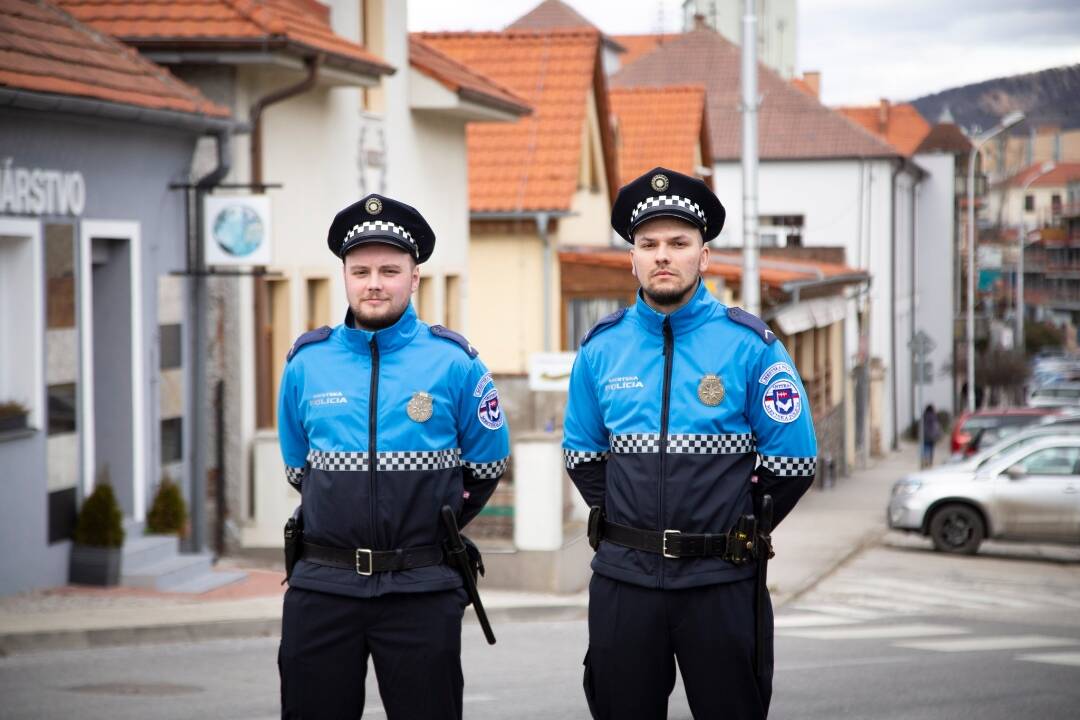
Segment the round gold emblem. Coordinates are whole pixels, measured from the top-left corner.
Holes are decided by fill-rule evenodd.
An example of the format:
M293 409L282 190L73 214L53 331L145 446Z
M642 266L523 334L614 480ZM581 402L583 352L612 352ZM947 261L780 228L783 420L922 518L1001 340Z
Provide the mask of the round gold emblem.
M368 213L373 216L380 214L383 208L383 204L379 198L371 198L365 203L365 207Z
M712 407L719 405L723 400L725 393L724 385L719 377L713 374L707 374L699 381L698 390L697 389L699 399L704 405Z
M668 189L669 185L669 181L668 177L662 174L656 174L651 179L651 185L654 190L658 192L662 192Z
M431 395L422 391L418 391L413 394L407 405L407 413L409 418L415 422L422 423L430 419L433 413L433 399Z

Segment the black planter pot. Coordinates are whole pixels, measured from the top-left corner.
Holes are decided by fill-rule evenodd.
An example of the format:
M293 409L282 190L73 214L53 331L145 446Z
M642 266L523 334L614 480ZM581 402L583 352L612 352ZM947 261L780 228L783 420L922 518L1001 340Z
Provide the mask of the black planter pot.
M122 547L112 548L78 545L72 545L69 573L69 582L73 584L79 584L105 586L114 586L119 584L121 567Z
M12 431L22 430L27 428L27 414L20 414L18 415L10 415L0 416L0 433Z

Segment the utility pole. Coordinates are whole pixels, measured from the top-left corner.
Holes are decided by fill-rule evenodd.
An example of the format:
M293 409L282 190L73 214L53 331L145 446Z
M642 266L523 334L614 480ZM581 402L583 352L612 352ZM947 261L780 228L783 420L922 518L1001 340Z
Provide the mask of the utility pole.
M743 0L744 12L742 24L741 75L743 219L743 258L742 303L745 310L754 315L761 315L760 299L757 178L758 174L758 121L757 114L759 103L757 85L757 20L755 12L755 0Z

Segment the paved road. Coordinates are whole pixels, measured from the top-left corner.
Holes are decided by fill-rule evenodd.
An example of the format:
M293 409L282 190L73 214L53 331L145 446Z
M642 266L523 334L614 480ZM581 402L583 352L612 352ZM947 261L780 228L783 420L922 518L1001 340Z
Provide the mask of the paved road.
M1019 717L1072 718L1080 704L1080 551L988 546L988 551L974 558L947 557L929 551L921 540L890 536L885 545L865 552L778 614L776 691L773 718L837 718L1014 720ZM256 639L49 653L0 659L0 716L14 720L26 718L218 718L266 720L277 716L276 639ZM587 718L580 688L580 666L587 636L582 620L501 623L498 646L487 648L475 624L465 629L466 718L479 720ZM690 718L682 688L678 686L671 700L670 718ZM371 672L368 718L383 717Z

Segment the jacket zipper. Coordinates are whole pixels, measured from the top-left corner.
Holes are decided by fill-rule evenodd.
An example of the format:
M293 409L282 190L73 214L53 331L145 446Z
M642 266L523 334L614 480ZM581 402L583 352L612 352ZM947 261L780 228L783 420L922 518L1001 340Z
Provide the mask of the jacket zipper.
M669 318L665 317L662 328L663 332L664 370L659 453L658 508L659 512L660 532L664 530L664 517L663 490L666 473L666 456L668 436L668 420L670 401L670 388L673 360L674 341ZM664 586L664 559L661 555L660 567L659 588Z
M376 469L377 458L376 435L378 394L379 352L376 337L373 333L369 344L372 361L369 398L369 509L373 547L379 547L378 534L378 528L376 520Z

